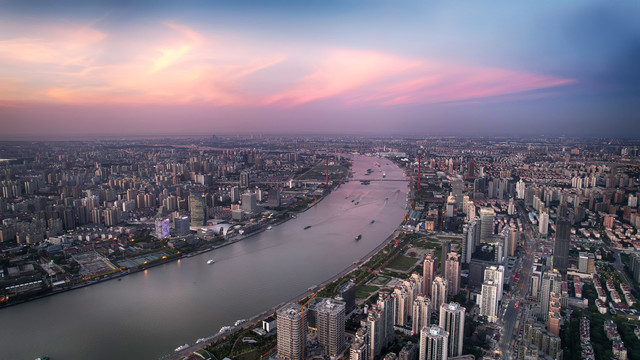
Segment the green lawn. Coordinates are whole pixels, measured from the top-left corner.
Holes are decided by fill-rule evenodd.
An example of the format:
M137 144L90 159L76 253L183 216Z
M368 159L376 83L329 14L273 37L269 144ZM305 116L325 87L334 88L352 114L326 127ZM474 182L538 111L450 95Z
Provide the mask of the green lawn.
M403 255L398 255L397 257L388 264L387 268L393 269L401 271L408 271L414 267L418 260L417 258L408 257Z
M370 285L363 285L356 288L356 298L363 299L367 298L374 292L379 289L379 287Z
M370 281L369 283L373 285L383 286L387 284L390 280L390 278L383 276L377 276L377 277Z

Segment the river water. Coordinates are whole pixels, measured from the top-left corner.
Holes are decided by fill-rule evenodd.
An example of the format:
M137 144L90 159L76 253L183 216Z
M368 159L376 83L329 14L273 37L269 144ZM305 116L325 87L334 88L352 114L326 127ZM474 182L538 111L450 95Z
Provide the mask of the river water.
M292 298L338 273L376 248L397 228L406 210L407 181L372 181L370 185L363 185L356 180L343 185L315 206L290 221L226 247L124 277L121 281L113 280L0 310L0 360L34 359L44 354L50 355L52 360L97 359L155 359L172 352L179 344L192 343L198 338L213 335L223 326L232 325L236 320L249 318ZM388 160L355 156L353 167L355 178L381 178L386 171L386 179L405 179L401 169ZM364 175L367 169L373 169L371 176ZM360 242L354 239L357 234L363 234ZM212 266L205 263L210 259L216 260Z

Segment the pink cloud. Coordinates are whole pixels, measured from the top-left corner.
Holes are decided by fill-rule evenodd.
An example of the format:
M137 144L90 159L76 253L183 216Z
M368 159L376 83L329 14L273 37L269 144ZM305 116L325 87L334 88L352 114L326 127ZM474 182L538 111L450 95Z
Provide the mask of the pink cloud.
M370 51L361 51L340 49L328 51L313 72L303 78L292 88L277 94L267 97L265 104L279 103L289 107L309 102L338 96L362 87L381 79L391 77L416 68L420 62L415 60L406 59Z
M24 36L0 41L0 78L5 80L0 89L0 107L15 102L46 102L76 104L206 104L210 106L273 106L286 108L331 98L348 106L360 105L391 106L405 104L422 104L491 98L562 86L576 81L571 79L427 59L405 57L374 51L304 45L297 47L216 33L206 33L172 22L164 22L131 36L131 32L113 32L108 34L92 27L48 25L33 29L24 24ZM116 60L104 55L117 54Z

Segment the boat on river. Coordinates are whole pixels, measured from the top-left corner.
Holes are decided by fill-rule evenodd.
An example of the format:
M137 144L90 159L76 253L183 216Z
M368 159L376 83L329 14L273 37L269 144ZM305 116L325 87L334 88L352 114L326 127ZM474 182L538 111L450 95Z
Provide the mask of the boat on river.
M311 225L307 225L309 226L305 226L304 229L305 230L306 230L312 227Z
M361 239L362 237L362 235L360 234L356 236L355 239L357 241Z
M188 344L185 344L181 345L174 350L175 352L179 352L188 348L189 346Z
M214 263L215 261L212 259L211 259L207 261L207 264L210 265Z

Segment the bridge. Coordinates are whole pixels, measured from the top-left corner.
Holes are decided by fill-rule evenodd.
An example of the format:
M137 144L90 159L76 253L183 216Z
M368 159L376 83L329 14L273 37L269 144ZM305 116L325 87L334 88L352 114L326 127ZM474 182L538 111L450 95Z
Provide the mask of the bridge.
M351 178L346 180L349 181L392 181L401 182L399 181L406 182L411 181L408 179L400 179L380 178L359 178L355 179Z

